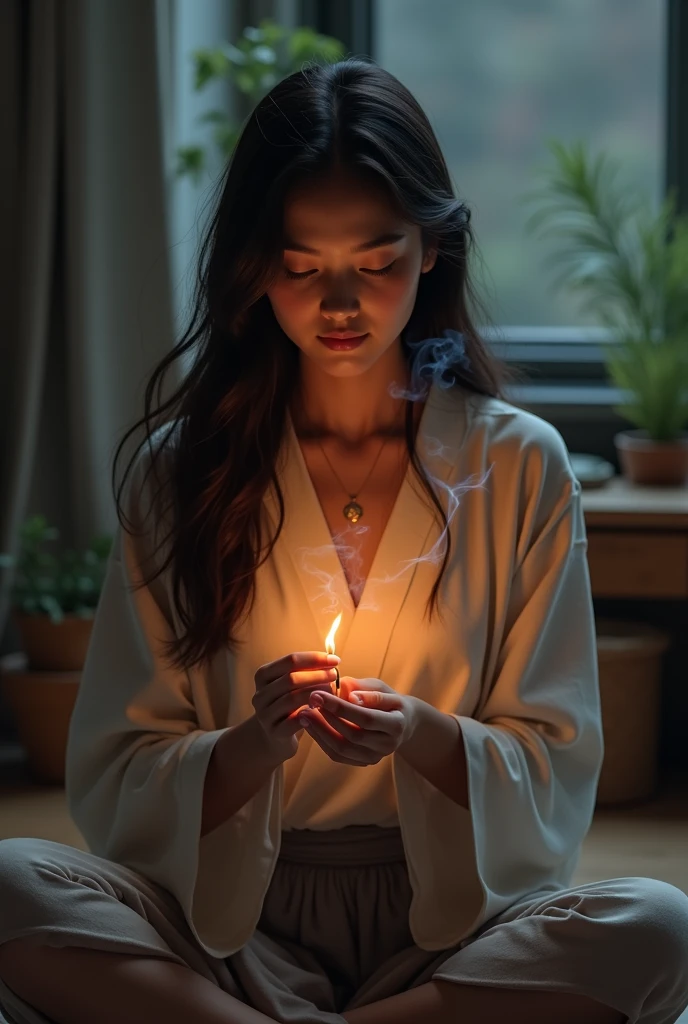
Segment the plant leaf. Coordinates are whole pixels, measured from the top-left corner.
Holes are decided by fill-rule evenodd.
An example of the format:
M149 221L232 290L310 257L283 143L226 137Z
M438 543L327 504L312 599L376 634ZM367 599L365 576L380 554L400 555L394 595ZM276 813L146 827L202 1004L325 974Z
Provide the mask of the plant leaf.
M185 175L189 175L198 183L205 166L206 159L205 150L199 146L186 146L177 149L177 162L175 170L176 176L181 177Z
M197 50L192 55L194 63L194 86L197 91L203 89L208 82L214 79L226 77L229 73L231 68L231 61L223 48L210 49L206 48Z
M554 167L545 169L545 187L523 195L523 203L538 200L541 205L526 221L526 230L547 237L556 236L563 244L561 252L550 259L551 266L564 265L565 271L557 276L554 286L584 295L589 309L615 334L616 344L605 349L608 372L619 388L628 392L631 400L616 409L659 440L676 436L688 419L688 216L677 217L675 195L672 191L657 214L651 213L647 200L616 182L620 164L603 153L593 160L580 141L567 146L553 138L547 142L554 157Z

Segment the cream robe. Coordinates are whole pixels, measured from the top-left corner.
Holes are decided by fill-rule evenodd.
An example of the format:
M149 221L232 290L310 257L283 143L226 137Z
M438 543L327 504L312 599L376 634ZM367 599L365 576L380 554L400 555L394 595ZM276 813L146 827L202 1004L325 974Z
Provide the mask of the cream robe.
M278 470L287 508L284 528L269 560L258 570L255 608L241 631L241 653L220 652L208 671L174 672L162 662L159 640L179 630L167 574L133 596L127 588L138 571L131 536L118 530L70 729L66 784L69 809L92 853L126 865L166 888L177 898L197 940L213 957L227 957L249 942L277 861L281 829L337 829L352 824L401 825L413 893L409 922L414 941L426 951L449 948L526 894L568 888L592 817L603 750L594 622L580 491L561 434L547 422L506 402L433 386L424 409L417 441L420 457L436 480L443 507L451 513L451 555L440 592L441 617L424 615L439 565L428 556L442 533L409 467L356 609L290 420ZM234 817L200 840L203 784L212 749L221 735L253 714L254 674L259 666L296 650L321 650L336 613L344 613L335 641L343 675L380 678L401 693L415 695L458 719L466 748L471 812L449 800L396 753L365 769L333 763L305 732L298 751ZM134 517L146 511L141 455L127 493ZM276 524L277 502L270 491L264 509Z

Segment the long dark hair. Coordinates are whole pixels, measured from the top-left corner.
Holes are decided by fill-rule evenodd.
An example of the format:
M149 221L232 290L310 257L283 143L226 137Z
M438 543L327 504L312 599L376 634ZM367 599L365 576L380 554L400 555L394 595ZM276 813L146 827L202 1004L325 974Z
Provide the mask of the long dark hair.
M434 268L420 277L415 307L401 339L412 375L417 372L422 339L462 335L465 357L443 367L455 382L475 393L501 398L509 380L519 376L489 352L476 327L468 304L489 320L469 278L468 257L474 246L470 209L455 196L448 169L429 121L414 97L396 78L371 61L351 58L331 65L309 65L277 84L250 115L220 184L222 193L201 247L192 318L182 338L154 370L145 390L145 414L126 432L115 452L112 479L119 523L132 534L120 499L133 463L146 442L158 487L150 502L156 522L163 520L162 492L168 490L172 527L158 549L167 548L166 556L138 586L148 585L171 565L174 601L183 634L165 645L167 659L179 669L210 661L218 650L239 645L234 627L254 606L256 569L268 558L284 523L284 502L275 471L291 397L298 382L299 350L278 325L265 291L282 265L284 200L288 189L306 175L324 175L337 168L375 177L406 221L420 226L424 238L434 238L439 253ZM445 527L446 515L415 451L412 400L406 400L406 439L410 463ZM281 520L264 553L263 497L272 482L278 501ZM168 400L161 399L163 379L170 366L192 352L192 368ZM126 442L143 425L146 434L116 488L117 463ZM450 552L448 532L445 557L429 601L431 615ZM165 454L165 470L160 475L154 463Z

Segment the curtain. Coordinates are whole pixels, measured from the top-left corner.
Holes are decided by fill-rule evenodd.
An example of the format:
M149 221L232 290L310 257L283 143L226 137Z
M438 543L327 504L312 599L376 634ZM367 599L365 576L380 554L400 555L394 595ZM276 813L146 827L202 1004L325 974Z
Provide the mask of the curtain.
M112 455L124 432L142 412L144 384L153 367L174 344L174 317L170 282L167 202L170 186L165 151L170 116L162 94L173 0L4 0L0 7L0 127L4 150L0 176L0 551L17 554L18 529L28 514L41 513L60 529L62 544L83 547L95 534L114 532L116 518L111 486ZM17 648L8 614L12 570L0 570L0 653ZM164 397L178 382L170 373Z

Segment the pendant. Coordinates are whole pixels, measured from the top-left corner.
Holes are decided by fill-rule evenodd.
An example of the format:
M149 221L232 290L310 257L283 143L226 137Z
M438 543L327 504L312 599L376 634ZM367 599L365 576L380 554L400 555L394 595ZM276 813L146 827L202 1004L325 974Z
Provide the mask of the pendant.
M344 516L351 522L355 524L363 514L363 508L356 502L352 500L344 507L343 512Z

